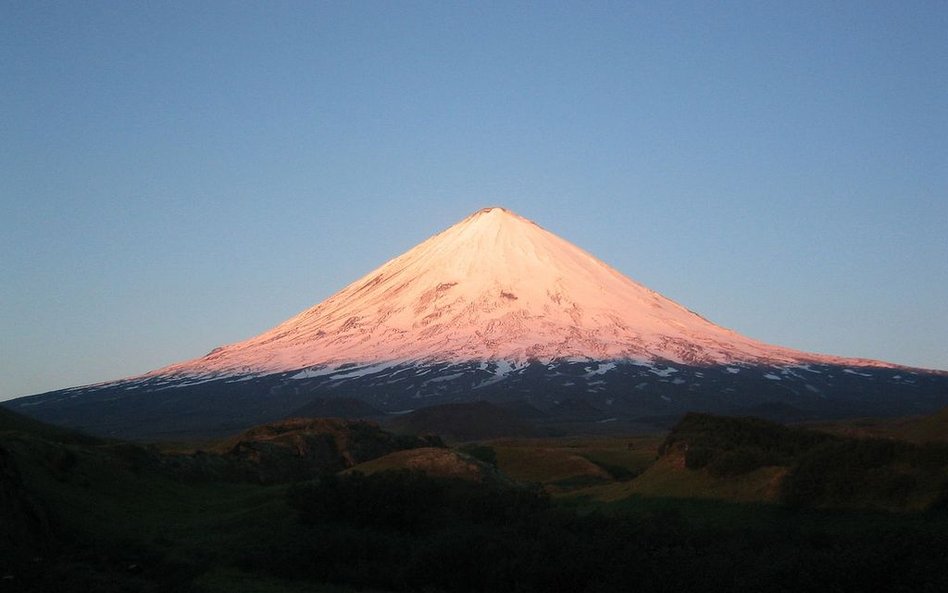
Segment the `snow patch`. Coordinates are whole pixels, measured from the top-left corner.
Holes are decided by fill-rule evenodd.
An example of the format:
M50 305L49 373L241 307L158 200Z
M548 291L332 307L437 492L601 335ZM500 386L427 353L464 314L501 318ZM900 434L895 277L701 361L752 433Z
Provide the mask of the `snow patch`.
M209 356L175 364L145 375L148 379L175 376L220 378L253 374L292 373L293 380L331 376L337 380L353 379L412 361L444 369L443 363L472 365L480 360L479 371L493 370L495 381L534 361L586 364L588 376L605 374L616 367L615 363L596 363L603 360L628 361L646 368L655 376L667 378L679 369L662 367L668 361L700 360L723 365L732 374L749 365L835 365L859 367L890 365L812 354L762 343L721 327L627 277L585 251L524 218L499 207L481 210L380 266L327 299L253 338L217 349ZM356 364L356 369L330 368L341 360Z
M451 381L455 380L464 376L464 373L454 373L446 376L438 377L425 381L424 385L432 383L439 383L444 382Z
M318 367L316 368L305 369L289 377L289 379L294 380L316 378L321 376L330 375L336 372L336 368L326 367Z
M617 364L614 362L607 362L609 363L599 364L597 368L593 369L593 367L585 367L586 373L585 378L590 378L598 375L602 375L616 368Z
M347 367L344 372L337 373L333 373L330 378L335 381L338 380L345 380L362 377L368 375L377 373L390 367L390 363L386 362L384 363L380 363L358 367Z
M494 376L476 385L475 388L479 388L491 385L504 380L510 374L526 365L518 365L515 361L503 360L492 361L494 366L493 372Z
M495 362L495 367L494 372L495 376L499 379L504 377L508 374L512 372L516 369L516 365L512 362L507 360L500 360Z

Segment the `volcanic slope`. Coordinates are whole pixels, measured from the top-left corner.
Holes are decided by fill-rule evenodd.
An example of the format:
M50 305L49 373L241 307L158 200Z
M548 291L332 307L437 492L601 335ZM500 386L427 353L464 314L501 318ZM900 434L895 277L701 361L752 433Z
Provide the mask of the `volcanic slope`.
M506 361L517 364L536 359L545 362L572 357L593 360L640 359L706 364L740 361L762 363L841 362L847 361L769 346L720 327L626 277L588 253L531 222L502 208L489 208L476 213L389 262L319 304L250 340L224 347L200 359L160 369L154 375L192 377L282 371L346 363ZM860 360L859 365L887 366Z
M671 418L689 409L739 413L759 406L805 417L922 412L934 409L948 397L948 375L868 360L813 354L765 344L719 326L630 279L574 245L510 211L498 207L481 210L385 264L324 301L254 338L218 348L201 358L165 367L139 377L15 400L12 407L48 421L123 436L222 433L285 416L317 397L357 397L388 413L448 402L487 399L525 402L562 420L601 424L642 418ZM581 401L588 413L571 419L564 401Z

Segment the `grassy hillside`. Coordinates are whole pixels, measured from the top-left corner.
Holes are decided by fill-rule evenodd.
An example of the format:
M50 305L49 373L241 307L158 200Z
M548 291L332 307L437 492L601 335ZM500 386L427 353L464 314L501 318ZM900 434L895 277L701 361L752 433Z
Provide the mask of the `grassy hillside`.
M591 438L502 439L488 443L495 452L497 468L516 481L543 483L552 493L563 492L590 485L626 481L642 473L655 459L659 438L641 437L621 438L607 437Z
M896 510L921 510L943 505L948 491L948 445L939 443L919 444L889 439L848 438L820 431L787 427L754 418L734 418L689 413L669 434L659 449L660 459L631 484L611 485L583 493L606 500L616 500L627 495L696 497L743 501L779 502L797 507Z
M348 460L363 461L398 449L432 442L391 435L368 423L329 420L293 421L260 427L197 452L180 443L169 456L153 446L102 441L44 425L4 411L0 436L0 578L23 591L237 591L293 590L297 585L283 579L241 571L239 564L270 536L291 542L299 528L295 512L286 505L287 465L296 470L304 463L315 475L348 467ZM324 447L315 454L314 442ZM314 590L311 585L296 590ZM246 455L246 449L260 454Z
M615 502L631 497L694 499L708 499L735 502L762 502L779 503L779 486L787 472L786 468L776 467L760 468L740 475L723 478L711 475L707 472L690 470L684 467L683 460L674 454L658 460L637 478L627 482L612 482L569 492L571 496L582 497L601 502Z
M479 482L495 482L504 481L495 468L461 452L442 448L419 448L410 450L398 451L354 466L345 473L357 472L370 475L393 470L403 470L420 471L432 476L447 478L454 478Z

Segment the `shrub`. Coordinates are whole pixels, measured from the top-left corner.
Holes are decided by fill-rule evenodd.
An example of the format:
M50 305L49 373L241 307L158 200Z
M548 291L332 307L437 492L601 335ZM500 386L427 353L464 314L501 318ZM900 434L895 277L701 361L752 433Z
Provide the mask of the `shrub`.
M764 466L773 464L767 454L758 448L750 447L740 447L740 448L724 451L714 456L707 465L709 472L713 475L720 477L726 477L735 476L750 472Z
M689 446L685 453L685 466L689 469L701 469L708 465L716 452L711 448L698 445Z
M369 526L385 529L411 531L425 528L432 519L431 509L441 506L444 493L442 485L421 473L407 470L400 470L379 473L367 476L357 472L344 476L328 475L320 479L295 485L287 493L289 505L299 511L301 520L305 523L341 522L359 526Z
M308 524L339 523L368 528L393 531L420 532L448 521L463 521L478 524L505 524L518 522L548 507L548 499L539 488L504 487L449 478L434 478L424 473L405 469L380 472L367 476L357 472L342 476L330 475L320 479L295 485L287 492L288 504L299 512L301 521Z
M850 439L825 443L801 456L781 484L780 498L785 503L796 506L818 506L841 507L853 505L884 508L901 507L915 494L926 496L925 492L920 491L931 478L920 481L918 477L943 475L948 463L948 449L931 445L921 446L903 442L875 439Z
M460 447L459 451L468 455L486 464L496 467L497 461L496 451L491 447L485 445L473 444Z

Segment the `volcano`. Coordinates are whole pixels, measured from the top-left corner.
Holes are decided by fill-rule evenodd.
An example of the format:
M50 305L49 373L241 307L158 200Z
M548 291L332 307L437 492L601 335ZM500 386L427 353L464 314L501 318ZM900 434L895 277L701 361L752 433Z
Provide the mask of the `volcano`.
M373 271L327 299L256 337L216 349L202 358L174 364L137 377L17 399L6 405L44 420L109 435L148 438L225 433L283 417L317 399L356 398L389 415L437 404L485 399L501 403L525 404L568 421L624 425L647 418L673 417L687 410L750 414L757 410L787 410L810 417L927 412L948 400L948 374L875 361L809 353L762 343L720 326L627 277L576 246L502 207L482 209ZM569 416L578 403L585 414Z
M205 357L154 371L155 376L207 377L283 371L349 363L368 364L488 361L522 364L528 361L550 362L564 359L666 361L701 365L732 362L777 363L829 362L865 366L893 366L871 361L854 361L803 353L760 343L718 326L657 293L633 281L581 249L512 212L498 207L482 210L388 262L321 303L254 338L218 349Z

